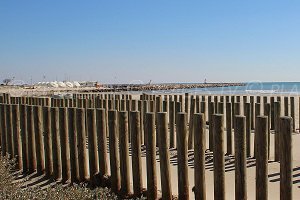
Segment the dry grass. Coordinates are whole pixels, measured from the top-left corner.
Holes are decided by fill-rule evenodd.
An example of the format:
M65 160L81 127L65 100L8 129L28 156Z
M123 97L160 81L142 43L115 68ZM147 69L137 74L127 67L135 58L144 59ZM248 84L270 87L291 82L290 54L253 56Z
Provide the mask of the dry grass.
M14 177L12 173L11 173L14 166L14 160L10 160L6 157L0 157L0 199L24 200L31 199L63 200L92 199L105 199L109 200L113 199L117 199L117 197L111 193L109 189L105 188L99 188L91 190L83 185L64 187L61 185L56 185L53 187L49 187L45 189L41 189L37 187L31 188L33 187L22 187L22 183L18 183L14 182Z

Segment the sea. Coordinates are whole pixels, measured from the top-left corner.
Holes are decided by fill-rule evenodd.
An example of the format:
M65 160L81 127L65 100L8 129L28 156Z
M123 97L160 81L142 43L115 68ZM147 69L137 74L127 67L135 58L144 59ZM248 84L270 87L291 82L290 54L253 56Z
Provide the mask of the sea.
M173 93L181 93L200 94L204 94L211 95L209 94L228 95L296 95L300 95L300 82L246 82L244 86L219 87L209 88L199 88L183 89L179 89L160 91L153 91L150 93L162 93L166 94Z

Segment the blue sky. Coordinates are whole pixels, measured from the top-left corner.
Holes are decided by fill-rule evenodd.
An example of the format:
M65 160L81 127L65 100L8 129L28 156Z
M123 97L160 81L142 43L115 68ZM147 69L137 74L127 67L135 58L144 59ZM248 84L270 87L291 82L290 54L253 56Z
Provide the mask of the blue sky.
M73 0L35 0L0 0L0 79L13 76L17 79L29 82L31 78L35 81L42 81L45 74L47 81L68 79L75 80L96 80L106 83L119 82L117 83L146 82L202 82L205 78L210 82L259 81L299 81L300 67L300 1L242 0L202 1L190 0L186 1L168 0L87 0L83 1Z

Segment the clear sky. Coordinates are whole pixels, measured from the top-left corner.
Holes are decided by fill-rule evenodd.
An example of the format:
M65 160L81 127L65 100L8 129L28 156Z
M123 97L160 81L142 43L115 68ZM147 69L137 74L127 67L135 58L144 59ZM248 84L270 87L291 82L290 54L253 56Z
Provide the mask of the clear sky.
M210 82L259 81L299 81L300 71L300 1L252 0L185 0L80 0L0 0L0 79L13 76L17 80L30 81L31 77L35 81L43 81L43 74L46 81L67 79L76 80L96 80L106 83L116 82L120 83L141 82L145 83L151 80L155 82L202 82L205 78Z

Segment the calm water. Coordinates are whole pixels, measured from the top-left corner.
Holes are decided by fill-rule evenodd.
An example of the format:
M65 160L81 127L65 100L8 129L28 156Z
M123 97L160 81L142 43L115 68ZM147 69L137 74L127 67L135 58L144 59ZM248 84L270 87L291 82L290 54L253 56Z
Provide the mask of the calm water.
M228 87L210 88L204 88L182 89L178 90L162 91L155 91L152 93L182 93L203 94L250 94L248 95L255 94L264 94L268 95L275 94L296 95L300 94L300 82L250 82L243 86Z

